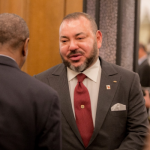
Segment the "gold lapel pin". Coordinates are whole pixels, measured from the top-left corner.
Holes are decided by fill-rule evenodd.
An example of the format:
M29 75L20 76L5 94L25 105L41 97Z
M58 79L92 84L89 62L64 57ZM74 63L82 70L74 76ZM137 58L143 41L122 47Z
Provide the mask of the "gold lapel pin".
M113 81L115 83L118 81Z
M111 89L110 85L106 85L106 89L109 90Z
M84 107L84 105L81 105L82 110Z

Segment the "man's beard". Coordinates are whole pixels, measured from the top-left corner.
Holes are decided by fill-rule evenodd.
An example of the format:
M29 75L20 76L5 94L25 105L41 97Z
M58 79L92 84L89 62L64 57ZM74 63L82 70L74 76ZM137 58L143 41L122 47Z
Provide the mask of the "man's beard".
M97 48L97 44L95 41L93 45L93 50L91 51L90 56L91 57L87 58L86 59L83 63L82 65L76 67L72 65L69 61L65 60L61 54L60 53L63 62L65 66L70 68L72 70L78 72L82 72L92 65L95 60L96 62L97 56L97 52L98 54ZM71 55L81 53L82 54L84 53L78 50L73 50L75 51L71 51L67 57ZM75 61L73 62L77 62L79 61Z

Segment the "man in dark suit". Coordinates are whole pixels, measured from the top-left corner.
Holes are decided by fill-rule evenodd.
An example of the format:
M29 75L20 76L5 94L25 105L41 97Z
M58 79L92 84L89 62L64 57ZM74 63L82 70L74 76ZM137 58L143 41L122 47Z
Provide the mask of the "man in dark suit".
M145 101L145 105L147 109L148 113L148 118L150 119L149 115L150 99L149 92L150 94L150 59L147 53L146 48L143 44L140 43L139 46L139 51L138 55L139 53L138 57L139 55L138 64L138 72L140 79L140 81L142 88Z
M62 150L113 150L115 149L120 150L141 150L144 144L145 137L147 132L147 127L148 123L146 110L143 97L140 86L139 79L137 74L105 61L99 57L99 49L102 43L102 36L101 31L97 30L97 26L93 18L86 14L77 12L79 13L68 14L63 20L59 30L59 41L60 53L63 63L35 76L38 79L54 88L58 93L61 100L62 122ZM82 82L81 77L85 79Z
M5 13L0 15L0 150L60 150L61 145L60 144L61 140L60 133L60 114L59 101L58 97L56 93L53 89L23 72L20 69L24 63L27 56L28 51L29 33L28 28L24 20L20 17L14 14Z
M139 44L139 57L138 62L139 66L138 69L138 73L140 77L141 86L144 87L150 87L150 60L147 54L147 52L145 46L143 44Z

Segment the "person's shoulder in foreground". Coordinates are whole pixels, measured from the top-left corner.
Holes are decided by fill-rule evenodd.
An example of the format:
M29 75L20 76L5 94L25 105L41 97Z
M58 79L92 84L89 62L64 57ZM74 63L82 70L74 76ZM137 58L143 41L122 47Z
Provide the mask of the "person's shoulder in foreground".
M56 91L49 86L37 80L30 76L25 73L22 74L25 74L21 76L23 77L25 84L24 82L25 87L27 82L28 86L26 93L31 96L30 103L34 104L33 105L33 110L35 111L36 117L34 121L35 121L36 137L36 142L35 144L37 149L42 149L46 147L51 150L60 150L61 148L61 136L60 117L60 107L59 103L60 103L58 95ZM34 87L34 91L33 89Z
M29 31L25 21L19 16L14 14L5 13L0 15L0 78L0 128L0 149L4 150L18 150L16 149L32 150L36 149L59 150L61 149L61 142L60 119L60 112L59 99L57 93L53 89L41 82L28 75L20 70L24 63L26 59L28 51Z

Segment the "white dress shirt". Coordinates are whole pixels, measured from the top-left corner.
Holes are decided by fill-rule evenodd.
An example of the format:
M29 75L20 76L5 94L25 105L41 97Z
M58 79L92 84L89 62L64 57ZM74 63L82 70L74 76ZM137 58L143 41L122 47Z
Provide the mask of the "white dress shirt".
M97 106L99 91L100 86L101 72L101 68L99 58L98 58L96 62L91 67L87 69L83 72L82 73L86 75L88 77L84 79L83 84L85 85L89 92L91 102L91 106L92 116L94 126L95 126L95 122ZM81 73L81 72L76 72L67 67L67 74L69 86L71 101L73 112L75 117L74 106L74 90L76 86L78 81L77 80L76 76Z

